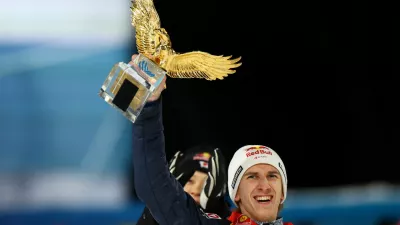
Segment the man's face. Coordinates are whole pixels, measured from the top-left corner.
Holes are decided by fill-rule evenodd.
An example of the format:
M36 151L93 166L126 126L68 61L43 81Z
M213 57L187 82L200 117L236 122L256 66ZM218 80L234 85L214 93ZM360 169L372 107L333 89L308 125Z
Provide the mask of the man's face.
M276 220L280 203L283 199L282 186L282 179L277 169L270 165L264 164L258 164L249 168L242 177L238 189L235 199L242 213L254 220L265 222L270 222Z
M200 195L204 185L204 183L206 180L208 176L206 173L202 172L196 171L190 179L185 185L184 187L184 191L191 195L194 200L195 200L197 204L200 204Z

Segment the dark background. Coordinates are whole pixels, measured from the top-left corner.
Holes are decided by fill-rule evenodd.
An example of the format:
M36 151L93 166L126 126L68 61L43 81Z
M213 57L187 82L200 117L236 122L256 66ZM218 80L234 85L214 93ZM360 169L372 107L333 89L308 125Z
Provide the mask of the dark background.
M242 145L259 144L270 146L281 155L287 168L290 188L322 187L377 182L400 183L397 152L399 148L398 139L400 133L397 77L400 73L399 56L399 35L398 13L393 12L394 6L363 2L348 2L258 1L240 1L214 0L198 1L176 0L154 0L162 25L170 35L173 48L180 53L197 50L219 55L241 56L243 65L232 75L221 81L178 79L167 79L167 88L163 93L164 120L167 154L170 158L174 152L201 143L210 143L220 146L228 160Z

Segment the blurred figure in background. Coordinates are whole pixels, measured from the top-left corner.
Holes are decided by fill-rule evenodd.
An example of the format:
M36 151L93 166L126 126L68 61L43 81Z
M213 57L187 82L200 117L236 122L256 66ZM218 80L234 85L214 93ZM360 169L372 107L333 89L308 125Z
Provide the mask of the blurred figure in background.
M189 194L195 201L199 205L203 208L205 212L217 214L226 217L230 216L230 210L229 205L225 200L226 186L227 180L226 176L225 159L221 152L215 147L203 145L198 145L183 151L177 151L169 163L169 168L171 173L183 187L185 192ZM136 225L156 225L158 224L147 207L146 206L143 212ZM214 185L214 189L212 195L207 195L206 192L210 191L210 186L205 184L210 184L212 178ZM209 173L215 173L214 177L207 174ZM212 167L208 166L213 163Z

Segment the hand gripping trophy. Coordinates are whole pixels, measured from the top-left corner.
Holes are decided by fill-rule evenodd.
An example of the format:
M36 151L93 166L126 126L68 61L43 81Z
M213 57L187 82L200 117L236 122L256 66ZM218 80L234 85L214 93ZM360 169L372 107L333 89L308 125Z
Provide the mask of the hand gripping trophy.
M181 54L174 51L171 46L171 42L168 34L165 29L161 27L159 17L152 0L136 0L132 2L131 11L132 25L135 29L136 35L136 44L139 54L134 60L132 65L121 62L114 65L102 86L99 94L107 103L116 108L127 118L133 123L139 115L148 98L159 85L166 75L172 78L200 78L212 81L218 79L223 79L230 74L236 73L233 69L240 66L240 57L233 59L229 56L216 56L205 52L195 51Z

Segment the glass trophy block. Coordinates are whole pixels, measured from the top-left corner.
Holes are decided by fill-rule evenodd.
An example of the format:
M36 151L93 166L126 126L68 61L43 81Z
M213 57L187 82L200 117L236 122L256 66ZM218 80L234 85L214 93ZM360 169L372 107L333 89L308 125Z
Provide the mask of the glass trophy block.
M118 110L128 119L133 123L134 123L141 112L148 99L157 88L166 75L166 71L161 68L152 61L143 55L139 54L135 59L132 66L123 62L120 62L114 65L102 86L101 87L99 94L107 103Z

